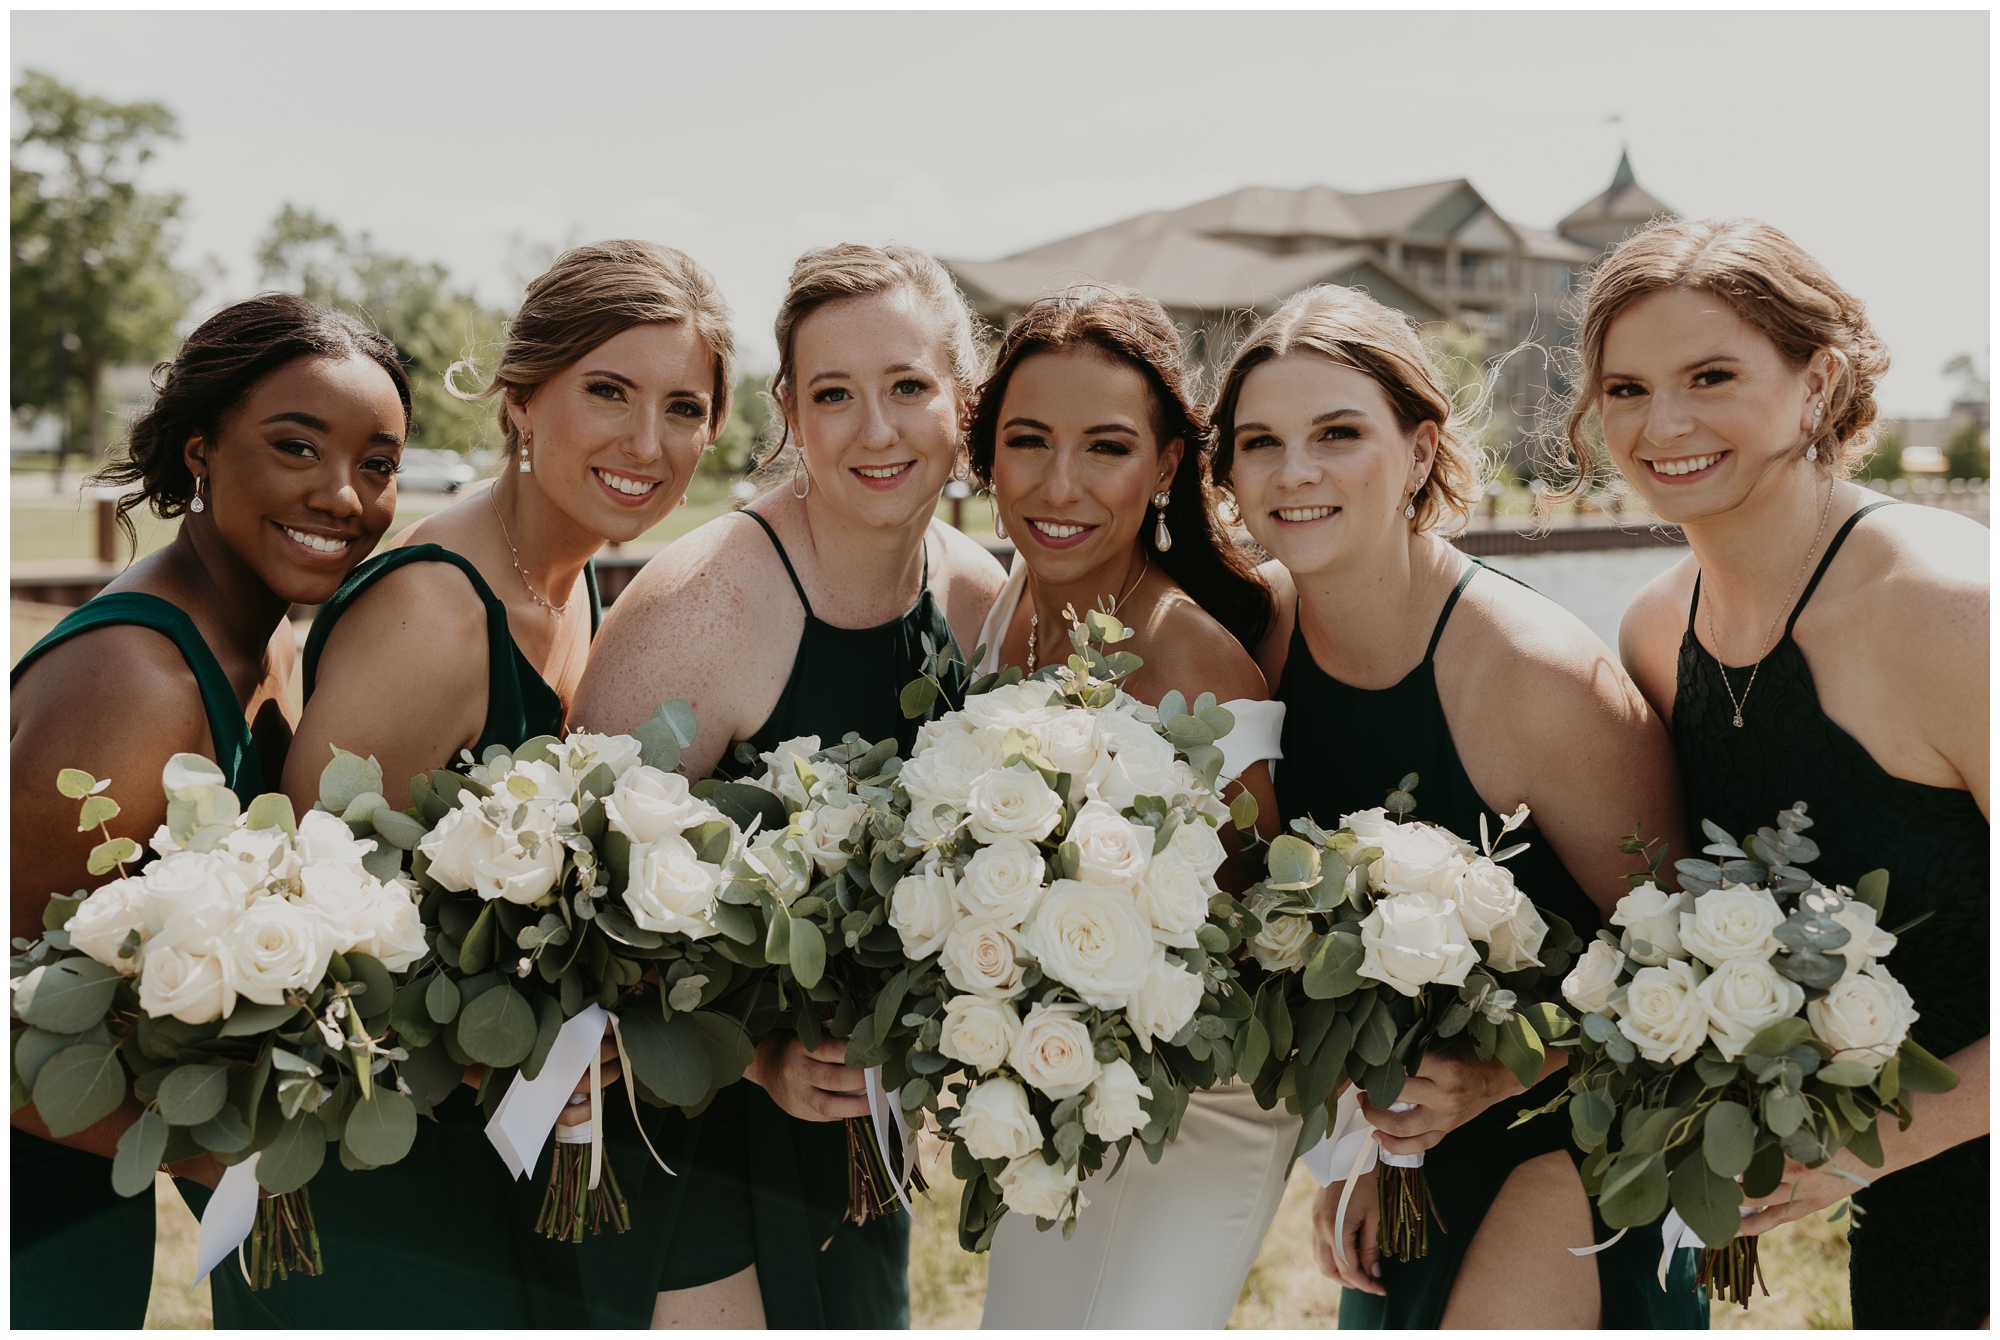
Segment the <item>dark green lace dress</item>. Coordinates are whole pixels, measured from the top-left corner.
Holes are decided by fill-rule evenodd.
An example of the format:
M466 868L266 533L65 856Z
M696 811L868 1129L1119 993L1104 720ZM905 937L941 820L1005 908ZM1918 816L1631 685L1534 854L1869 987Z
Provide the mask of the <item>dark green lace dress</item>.
M1988 822L1969 793L1893 777L1820 708L1810 667L1792 636L1797 619L1855 524L1884 501L1861 509L1841 528L1788 618L1784 636L1763 659L1739 729L1716 660L1695 637L1699 577L1679 654L1673 732L1686 784L1688 821L1712 820L1737 836L1770 825L1779 810L1806 800L1821 855L1809 868L1823 882L1851 885L1871 869L1891 871L1885 926L1893 928L1927 912L1929 918L1903 935L1886 964L1910 993L1921 1016L1912 1035L1941 1059L1988 1035L1990 855ZM1990 1138L1983 1136L1881 1179L1854 1197L1861 1210L1850 1233L1853 1318L1856 1328L1978 1327L1988 1314ZM1730 673L1740 699L1752 670L1732 667Z
M858 1227L845 1221L848 1159L844 1122L806 1122L787 1115L755 1083L741 1082L722 1091L704 1117L686 1204L667 1257L668 1268L686 1271L689 1261L710 1261L713 1279L756 1262L767 1324L773 1329L906 1328L909 1323L908 1259L910 1216L900 1211ZM831 745L853 730L872 742L894 736L907 754L922 721L903 718L899 691L920 673L923 633L942 646L952 634L928 587L928 557L920 599L895 621L865 629L845 629L818 620L777 535L761 515L747 513L771 538L807 616L793 669L775 709L749 742L762 753L787 740L812 734ZM663 1274L662 1287L686 1287L687 1280Z
M12 1219L10 1321L13 1328L136 1329L144 1325L153 1268L156 1209L153 1187L128 1200L111 1188L109 1160L15 1130L11 1134ZM97 596L65 617L14 665L9 682L14 686L43 654L60 643L97 628L125 624L147 627L170 638L181 652L201 691L217 761L228 785L245 806L263 789L263 774L241 703L201 634L187 614L159 596L127 591Z
M550 1241L533 1230L547 1182L547 1153L526 1179L512 1179L484 1134L485 1117L471 1088L460 1086L420 1124L416 1143L404 1160L383 1169L353 1172L331 1158L310 1185L327 1271L321 1278L294 1277L252 1293L232 1261L211 1276L217 1328L390 1326L411 1328L644 1327L650 1321L654 1291L639 1267L647 1239L663 1234L679 1199L679 1179L659 1171L644 1149L627 1104L609 1103L606 1148L633 1211L633 1232L589 1237L580 1245ZM564 704L511 640L504 606L467 559L432 543L391 550L361 564L319 613L305 649L304 692L311 699L321 652L334 625L385 574L415 562L446 562L463 571L487 610L489 665L487 718L473 752L563 730ZM678 1117L644 1108L656 1147L678 1169L681 1152ZM600 610L594 572L586 572L594 632Z
M1460 761L1437 689L1434 656L1457 599L1483 565L1472 559L1441 610L1423 661L1395 685L1381 690L1361 690L1335 680L1317 665L1296 622L1276 699L1286 704L1282 762L1275 766L1274 789L1284 824L1305 815L1330 828L1346 814L1380 806L1405 773L1418 773L1416 819L1439 824L1476 844L1481 813L1499 816L1473 786ZM1551 1152L1566 1152L1580 1162L1566 1118L1557 1114L1508 1130L1520 1111L1541 1105L1560 1093L1566 1077L1558 1073L1518 1098L1502 1101L1444 1137L1426 1156L1424 1171L1439 1211L1429 1255L1404 1263L1386 1257L1380 1262L1386 1297L1343 1291L1340 1328L1437 1328L1461 1261L1485 1214L1515 1167ZM1707 1300L1693 1290L1694 1252L1678 1252L1664 1293L1655 1278L1660 1247L1657 1231L1632 1233L1597 1256L1604 1328L1706 1328ZM1586 940L1601 926L1600 913L1543 839L1531 831L1529 849L1508 863L1520 887L1540 906L1564 918ZM1597 1242L1613 1236L1592 1205Z

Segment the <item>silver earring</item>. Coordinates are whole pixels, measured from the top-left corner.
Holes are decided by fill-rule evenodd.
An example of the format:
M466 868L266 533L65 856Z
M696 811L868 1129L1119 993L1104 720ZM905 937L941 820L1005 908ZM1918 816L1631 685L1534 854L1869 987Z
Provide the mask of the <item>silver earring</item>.
M1823 396L1815 408L1815 414L1812 426L1812 433L1816 439L1825 407ZM1818 459L1817 444L1815 441L1809 444L1806 454L1807 461L1814 462Z
M205 477L197 477L195 481L196 486L194 495L189 504L188 510L192 513L199 514L207 510L201 491L205 481Z
M810 494L811 480L809 472L803 466L803 461L793 476L792 485L792 494L796 499L803 500ZM806 486L803 491L798 488L798 482L802 477L805 481Z
M1416 512L1414 505L1414 497L1411 502L1407 504L1403 514L1406 519L1414 519Z
M1163 489L1153 495L1152 504L1156 513L1155 547L1162 553L1169 551L1172 546L1172 537L1165 518L1165 509L1169 501L1169 493Z
M518 472L524 474L532 472L530 453L532 445L532 438L530 434L522 437L520 458L518 464Z
M1815 462L1818 458L1817 448L1816 443L1809 446L1807 451L1804 456L1808 462Z

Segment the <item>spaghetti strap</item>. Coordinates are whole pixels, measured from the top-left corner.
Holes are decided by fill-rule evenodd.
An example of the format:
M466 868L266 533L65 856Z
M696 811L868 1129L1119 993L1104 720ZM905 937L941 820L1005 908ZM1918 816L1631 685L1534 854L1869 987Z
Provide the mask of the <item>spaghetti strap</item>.
M1460 597L1474 575L1483 566L1474 559L1469 561L1441 611L1425 654L1425 662L1431 661L1434 657L1448 620Z
M1883 499L1864 506L1849 517L1837 533L1794 607L1786 623L1785 636L1790 639L1797 620L1845 540L1858 522L1869 513L1892 503L1893 499Z
M783 545L772 526L758 513L745 509L742 514L749 516L764 530L782 563L800 600L808 619L815 618L810 602Z
M1694 631L1701 590L1701 573L1698 568L1690 605L1687 628L1690 633Z

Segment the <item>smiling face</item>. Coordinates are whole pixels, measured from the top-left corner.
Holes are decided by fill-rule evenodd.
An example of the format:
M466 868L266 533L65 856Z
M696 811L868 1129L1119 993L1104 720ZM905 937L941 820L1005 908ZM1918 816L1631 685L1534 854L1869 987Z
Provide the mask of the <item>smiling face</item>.
M687 322L641 324L621 331L539 385L525 405L509 403L509 414L528 446L536 486L583 530L613 542L629 542L659 522L679 502L712 435L713 354Z
M191 437L183 450L189 468L202 482L203 512L190 514L182 524L209 529L278 596L298 604L319 604L331 597L347 574L373 550L393 521L396 502L395 477L407 428L402 402L388 373L367 358L300 357L263 376L219 422L213 440Z
M944 322L907 290L837 299L812 311L799 322L792 338L793 391L787 413L810 477L810 497L859 525L891 529L914 525L932 513L957 457L960 405L952 383Z
M1001 402L992 469L992 488L1008 531L1037 580L1057 587L1092 580L1117 582L1128 567L1154 493L1169 486L1184 451L1181 441L1158 442L1154 394L1145 374L1127 363L1086 346L1028 356L1013 369Z
M1427 479L1437 444L1437 425L1428 421L1404 432L1381 385L1368 374L1312 353L1297 353L1256 365L1245 377L1236 409L1232 485L1245 524L1257 542L1296 575L1354 563L1408 542L1410 523L1402 513L1412 494Z
M1773 472L1802 466L1806 438L1830 357L1822 351L1803 369L1793 367L1770 339L1739 317L1726 301L1700 289L1674 288L1647 294L1616 317L1606 333L1598 392L1606 443L1615 464L1660 518L1676 522L1702 519L1735 506Z

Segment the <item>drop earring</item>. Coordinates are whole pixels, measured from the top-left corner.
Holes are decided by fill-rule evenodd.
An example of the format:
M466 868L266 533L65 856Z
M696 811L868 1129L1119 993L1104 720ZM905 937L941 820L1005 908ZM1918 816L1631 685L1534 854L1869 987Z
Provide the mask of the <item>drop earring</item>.
M999 505L997 494L989 492L989 500L992 510L994 532L996 539L1005 540L1010 538L1005 526Z
M793 477L791 489L792 494L796 499L803 500L809 496L811 485L810 472L804 469L802 457L799 466ZM802 477L806 486L804 490L799 490L798 483Z
M1155 546L1162 553L1168 552L1172 546L1172 537L1165 518L1165 510L1169 500L1169 493L1164 488L1153 495L1152 504L1156 513Z
M1416 512L1414 505L1414 497L1406 506L1403 514L1406 519L1414 519Z
M532 445L532 435L524 435L521 442L520 455L518 466L518 472L522 474L532 473L532 466L530 454Z
M206 505L202 496L202 489L205 482L205 477L197 477L195 481L195 491L187 509L192 513L199 514L206 510Z
M1805 457L1808 462L1816 462L1818 458L1817 445L1816 440L1825 405L1823 396L1816 407L1811 431L1815 440L1809 444Z

